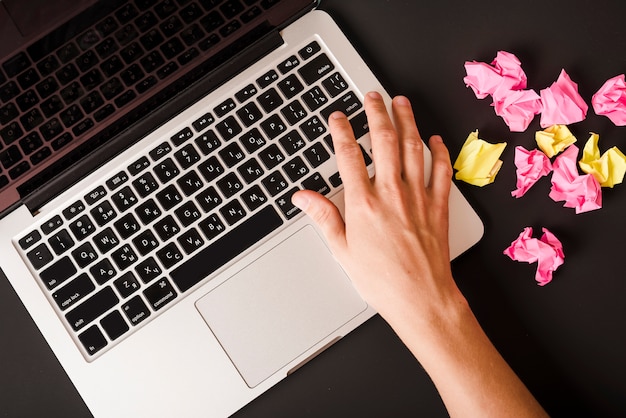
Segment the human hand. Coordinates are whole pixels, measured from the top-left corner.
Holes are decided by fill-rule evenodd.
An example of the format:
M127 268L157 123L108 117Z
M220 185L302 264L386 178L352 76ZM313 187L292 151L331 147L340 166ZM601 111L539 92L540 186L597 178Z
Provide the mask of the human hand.
M398 326L409 318L428 327L464 301L453 280L450 268L448 242L448 197L451 185L452 170L448 151L439 136L433 136L429 142L432 155L432 173L429 182L425 185L424 162L424 146L417 128L410 103L405 97L396 97L392 102L393 124L380 94L373 92L366 94L364 102L369 125L376 172L374 179L369 178L359 145L356 141L348 119L339 112L331 114L329 122L339 170L343 180L345 197L345 220L334 203L317 193L306 190L295 193L292 202L311 217L324 235L334 255L350 277L361 296L393 326Z

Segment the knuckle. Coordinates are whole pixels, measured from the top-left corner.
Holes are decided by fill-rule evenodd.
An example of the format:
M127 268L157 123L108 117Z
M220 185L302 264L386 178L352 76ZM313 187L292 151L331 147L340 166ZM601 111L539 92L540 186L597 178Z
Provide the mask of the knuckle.
M404 138L404 145L408 150L413 151L419 153L423 152L424 146L424 144L422 140L418 137L412 136L408 136Z

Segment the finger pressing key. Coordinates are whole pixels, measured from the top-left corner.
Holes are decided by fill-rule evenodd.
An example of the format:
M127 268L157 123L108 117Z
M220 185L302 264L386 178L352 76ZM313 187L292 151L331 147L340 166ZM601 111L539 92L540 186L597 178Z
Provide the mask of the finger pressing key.
M338 168L344 184L346 199L353 193L357 195L368 190L371 184L360 147L356 140L351 126L346 116L340 112L333 112L329 118L329 126L335 151Z
M398 136L390 118L384 101L381 95L377 92L369 92L365 97L365 109L369 125L372 148L372 153L376 168L376 181L396 181L399 177L400 173L399 168L401 163Z
M393 107L393 115L399 138L402 164L401 169L404 180L413 188L424 187L424 145L420 135L416 126L414 115L409 100L403 96L398 96L393 99L392 105Z

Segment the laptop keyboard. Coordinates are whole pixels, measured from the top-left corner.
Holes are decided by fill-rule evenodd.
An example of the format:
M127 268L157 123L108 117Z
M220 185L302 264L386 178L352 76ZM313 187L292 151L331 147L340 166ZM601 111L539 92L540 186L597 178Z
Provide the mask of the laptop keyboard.
M331 196L341 185L327 124L328 115L339 109L349 116L357 137L361 137L368 129L361 102L345 76L318 42L314 40L275 66L260 73L259 77L179 130L171 137L155 143L141 155L128 161L99 184L95 184L65 207L42 221L40 225L15 239L16 245L38 279L49 300L88 360L108 350L186 295L197 285L268 235L289 224L300 211L290 203L292 194L303 187ZM367 165L372 164L368 153L363 150Z
M113 10L74 39L58 43L54 33L0 64L0 189L21 178L33 168L63 151L95 126L110 119L116 112L130 107L144 96L151 94L162 84L202 59L203 52L210 50L280 0L135 0ZM112 1L104 6L111 8Z

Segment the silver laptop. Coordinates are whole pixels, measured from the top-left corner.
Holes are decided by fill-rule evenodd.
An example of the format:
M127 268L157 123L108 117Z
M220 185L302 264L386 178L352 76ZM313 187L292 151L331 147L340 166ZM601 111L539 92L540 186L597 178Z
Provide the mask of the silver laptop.
M85 2L2 1L4 47L0 60L0 266L94 416L176 416L229 416L376 313L359 297L311 221L289 202L292 194L302 188L317 190L342 206L342 186L327 125L328 114L340 109L349 116L372 176L371 147L363 104L363 93L374 89L391 99L330 17L308 0L152 0ZM451 258L455 257L481 239L482 222L454 186L450 198Z

